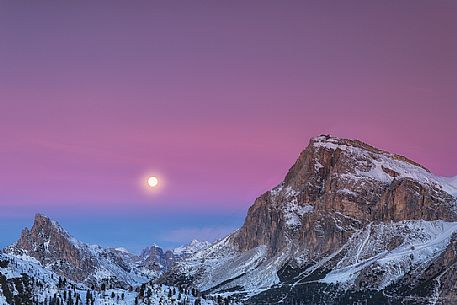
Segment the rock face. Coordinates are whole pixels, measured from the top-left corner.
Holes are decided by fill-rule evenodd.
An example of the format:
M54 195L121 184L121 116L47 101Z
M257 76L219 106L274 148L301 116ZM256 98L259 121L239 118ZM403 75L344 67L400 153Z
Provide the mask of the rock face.
M168 270L177 262L181 261L197 252L207 248L210 246L210 243L206 241L200 241L194 240L186 245L170 250L165 251L160 247L155 245L148 247L142 251L139 257L141 261L139 266L155 271L159 274Z
M457 221L457 215L454 209L455 198L444 191L443 187L427 169L404 157L385 152L358 141L321 136L312 140L289 171L284 181L276 188L258 198L249 211L243 226L231 239L242 252L261 245L266 245L273 256L287 246L290 240L283 233L289 231L293 226L295 233L293 237L297 240L299 246L305 246L313 258L337 250L352 234L354 230L371 222L378 222L412 220L436 220ZM300 218L296 224L292 220L296 215ZM353 225L351 219L356 220L359 225ZM313 213L302 213L306 209ZM325 236L321 236L320 232L325 232ZM341 230L340 225L346 229Z
M181 262L162 279L166 282L191 282L202 290L219 291L235 291L252 297L251 302L268 304L276 301L309 303L344 304L358 295L361 301L378 295L370 290L380 291L398 283L416 270L423 270L446 254L453 232L457 231L456 197L457 188L449 179L437 177L424 167L404 157L381 150L356 140L341 139L328 136L321 136L311 140L287 174L283 182L273 189L257 198L249 210L243 226L231 235ZM311 301L320 289L331 291L325 299ZM449 264L456 257L447 253ZM430 293L424 297L431 298L435 296ZM411 292L413 287L402 291ZM379 304L386 301L384 296Z
M97 260L77 242L59 225L41 214L36 214L34 222L31 230L25 229L23 230L20 238L15 245L16 250L25 250L27 254L35 258L45 266L51 265L55 268L59 268L63 274L68 274L68 277L77 281L82 281L86 279L92 271L97 267Z
M51 265L54 268L59 268L63 274L67 274L69 278L79 281L85 280L94 269L96 269L97 263L96 259L77 242L59 225L41 214L36 214L34 222L31 230L26 228L23 230L19 240L13 245L13 249L19 252L24 251L29 255L37 259L42 265L47 266Z
M178 258L178 257L174 255L173 251L169 250L164 252L163 249L157 246L151 246L143 250L140 256L142 262L141 264L149 269L157 272L161 272L169 269Z

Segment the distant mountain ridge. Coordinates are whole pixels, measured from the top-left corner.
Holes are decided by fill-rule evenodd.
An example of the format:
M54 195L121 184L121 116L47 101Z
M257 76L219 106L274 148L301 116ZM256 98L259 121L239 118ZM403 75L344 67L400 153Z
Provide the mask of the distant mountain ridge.
M131 253L123 248L105 248L95 245L91 245L78 241L56 222L41 214L36 214L32 228L23 230L18 241L3 250L6 254L17 255L26 255L34 258L45 267L62 276L76 282L99 286L103 283L120 287L136 286L156 278L164 271L171 267L176 260L180 259L181 255L176 254L171 250L164 251L158 246L146 247L139 256ZM193 247L189 245L179 249L186 249Z

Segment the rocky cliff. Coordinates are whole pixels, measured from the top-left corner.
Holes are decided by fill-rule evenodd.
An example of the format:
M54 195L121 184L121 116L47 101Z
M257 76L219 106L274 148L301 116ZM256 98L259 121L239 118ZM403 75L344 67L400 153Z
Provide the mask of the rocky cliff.
M230 238L240 251L245 251L261 245L266 245L273 256L290 244L290 237L297 241L296 245L307 249L312 258L334 251L347 241L354 231L371 222L378 222L412 220L438 220L457 221L454 204L456 199L449 193L453 191L452 187L430 173L427 169L404 157L380 150L356 140L350 140L321 136L312 140L289 171L282 184L271 191L261 195L250 208L243 227Z
M261 195L250 208L242 227L236 232L180 263L162 279L166 282L189 282L204 290L215 291L233 291L251 298L252 302L269 304L274 301L311 303L309 296L318 293L320 289L328 291L326 298L312 301L316 303L346 303L345 298L353 299L357 295L362 301L375 295L374 291L386 290L418 270L426 270L432 262L451 256L444 261L451 262L454 258L447 249L457 228L456 200L457 188L449 179L437 177L424 167L405 157L381 150L356 140L341 139L329 136L321 136L311 140L280 184L272 190ZM443 295L447 293L436 288L434 293ZM413 294L411 287L402 292ZM387 301L384 295L379 302ZM431 291L426 298L433 298Z

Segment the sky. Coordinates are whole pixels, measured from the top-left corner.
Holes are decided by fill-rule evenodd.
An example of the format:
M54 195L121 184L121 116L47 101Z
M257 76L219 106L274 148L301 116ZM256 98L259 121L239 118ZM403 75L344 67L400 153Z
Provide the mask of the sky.
M404 155L423 164L438 176L457 176L457 2L448 0L434 1L249 1L0 1L0 247L10 244L18 238L23 227L32 225L35 212L43 213L57 220L79 240L109 246L123 246L135 252L153 243L170 248L198 239L212 240L221 237L242 225L247 210L257 196L278 184L312 137L324 134L359 139L381 148ZM145 181L149 175L159 176L160 184L156 191L146 190Z

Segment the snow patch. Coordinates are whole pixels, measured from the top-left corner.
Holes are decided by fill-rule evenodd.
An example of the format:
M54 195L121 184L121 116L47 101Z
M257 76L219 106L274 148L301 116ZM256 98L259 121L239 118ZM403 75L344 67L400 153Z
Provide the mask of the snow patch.
M304 214L311 213L314 211L314 207L311 205L307 204L303 205L299 205L299 204L295 202L291 202L285 205L284 214L286 220L286 224L289 226L297 226L301 225L301 220Z
M113 249L119 252L126 253L130 253L126 248L122 247L117 247Z
M337 193L341 194L352 195L350 196L355 196L358 195L354 192L346 188L345 188L338 190Z

